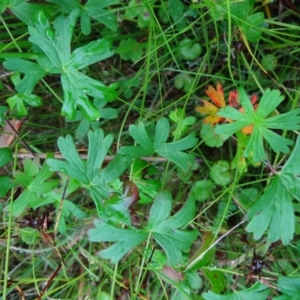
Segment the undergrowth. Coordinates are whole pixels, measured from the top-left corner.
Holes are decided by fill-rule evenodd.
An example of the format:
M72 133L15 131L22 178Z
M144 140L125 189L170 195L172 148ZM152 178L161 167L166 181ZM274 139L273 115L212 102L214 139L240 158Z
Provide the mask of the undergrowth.
M289 0L284 3L252 0L238 1L222 0L184 1L54 0L33 2L8 0L1 2L0 51L1 68L0 97L0 120L2 128L0 137L1 255L1 276L0 283L3 299L267 299L295 299L300 291L299 257L300 143L298 132L300 128L299 92L299 5Z

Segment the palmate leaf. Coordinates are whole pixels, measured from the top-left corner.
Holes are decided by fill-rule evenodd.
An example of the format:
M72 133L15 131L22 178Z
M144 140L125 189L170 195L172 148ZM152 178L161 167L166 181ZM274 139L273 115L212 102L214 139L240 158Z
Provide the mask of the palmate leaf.
M163 248L167 255L167 259L168 265L180 264L183 260L182 253L188 251L192 243L197 238L197 231L183 231L179 229L187 224L193 217L195 213L195 204L193 199L190 197L180 211L179 211L173 216L167 219L165 218L169 216L172 202L172 198L170 192L165 191L158 194L153 203L151 210L147 227L158 244Z
M129 155L133 158L137 158L143 155L153 155L155 152L161 156L166 158L174 163L186 172L188 171L190 167L194 162L194 155L187 153L183 152L183 150L189 149L195 146L197 142L197 138L195 138L195 133L193 133L180 140L174 142L168 143L166 142L170 131L170 127L169 122L166 118L162 118L157 121L154 139L149 137L149 135L145 128L144 122L137 125L130 125L129 129L129 133L140 146L134 147L121 147L119 153Z
M13 216L19 216L24 211L26 207L33 207L39 202L43 201L43 194L46 194L58 186L59 180L51 180L49 179L53 174L45 162L40 170L39 167L39 163L33 160L27 159L23 162L24 166L24 172L19 172L16 174L15 183L20 184L24 189L20 196L13 202L12 213ZM8 205L5 210L9 209Z
M274 177L262 196L251 208L248 214L248 216L251 220L246 229L249 232L253 232L255 240L261 238L268 228L268 242L274 242L280 239L284 244L288 244L293 238L295 230L295 218L292 200L296 198L300 202L300 166L299 162L300 150L300 138L298 137L293 153L280 172Z
M60 137L58 141L58 146L62 154L66 161L62 161L57 159L48 159L47 162L51 170L61 172L79 181L85 188L89 190L95 202L99 216L100 216L103 211L101 201L103 198L107 199L111 189L107 184L119 177L130 165L132 161L131 157L117 154L114 159L109 163L107 167L101 170L102 165L108 150L113 142L113 137L111 134L104 137L104 132L100 129L98 129L93 132L91 130L88 134L89 142L89 149L87 161L83 161L80 157L71 136L69 135L65 138Z
M253 125L253 132L243 154L246 157L253 155L253 161L258 162L267 158L264 150L263 143L264 138L268 142L273 150L277 153L279 152L288 153L290 150L289 146L293 144L291 140L282 137L267 128L286 130L300 130L300 109L281 114L274 117L266 118L284 99L278 90L272 90L268 89L265 91L257 109L255 110L244 89L240 88L238 92L241 104L246 112L244 113L239 112L233 108L227 106L219 111L218 115L224 118L234 120L234 122L227 124L217 126L215 130L215 134L220 134L224 139L228 138L232 135L246 126Z
M112 5L117 4L121 1L117 0L104 0L100 1L96 0L89 0L83 5L76 0L48 0L48 2L54 3L60 6L64 13L69 13L75 8L80 9L80 19L82 34L87 35L91 33L91 18L96 20L103 24L115 32L117 29L117 18L115 12L111 12L105 8Z
M152 206L147 227L141 230L131 227L127 229L118 228L99 220L94 221L95 228L88 230L89 240L95 242L113 242L113 244L106 249L99 252L99 256L105 259L110 259L113 263L117 263L126 253L143 242L151 235L165 251L167 256L167 261L169 266L183 263L182 252L188 252L192 242L197 238L197 231L184 231L179 228L184 226L194 217L195 211L195 205L193 200L188 200L181 210L173 216L169 218L172 205L172 199L171 194L167 191L162 191L157 194Z
M33 20L32 24L29 27L30 36L29 41L38 46L46 55L34 54L38 64L31 63L24 60L20 60L16 63L13 59L8 59L4 64L6 68L13 71L17 70L26 74L17 87L20 93L26 92L30 94L38 81L48 73L53 74L61 74L61 80L64 92L64 101L61 113L71 119L75 119L76 109L79 108L86 119L90 121L94 121L100 117L100 112L88 98L91 97L112 101L117 97L116 84L113 84L108 87L101 82L93 79L78 71L94 63L112 56L113 54L111 41L105 38L94 41L71 52L71 40L73 35L73 31L80 13L80 7L75 7L68 16L62 15L56 18L52 27L44 12L40 10Z

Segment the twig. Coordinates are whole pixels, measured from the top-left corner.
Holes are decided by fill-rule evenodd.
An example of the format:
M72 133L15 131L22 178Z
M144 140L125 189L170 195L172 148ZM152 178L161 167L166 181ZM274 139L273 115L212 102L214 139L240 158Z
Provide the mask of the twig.
M46 153L35 153L34 155L30 153L19 153L16 155L14 155L14 157L21 158L40 158L45 159L47 155ZM140 159L150 162L165 162L169 161L165 158L161 157L140 157ZM107 155L104 159L104 161L110 161L114 159L115 157L115 155ZM54 153L54 158L59 159L64 159L63 155L60 153ZM86 160L88 156L87 154L79 154L79 157L84 160Z

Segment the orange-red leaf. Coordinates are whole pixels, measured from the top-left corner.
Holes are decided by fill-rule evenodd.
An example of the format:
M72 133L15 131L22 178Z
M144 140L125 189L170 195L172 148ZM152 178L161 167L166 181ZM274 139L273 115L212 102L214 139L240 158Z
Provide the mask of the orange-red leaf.
M224 119L221 117L217 116L217 113L219 110L220 109L213 104L205 100L202 100L203 104L203 106L200 106L196 107L196 111L200 113L208 116L204 118L203 123L216 124L222 121Z
M224 93L222 85L219 82L217 85L217 89L211 86L208 86L208 88L206 91L206 93L214 103L214 104L220 108L226 107L225 106Z

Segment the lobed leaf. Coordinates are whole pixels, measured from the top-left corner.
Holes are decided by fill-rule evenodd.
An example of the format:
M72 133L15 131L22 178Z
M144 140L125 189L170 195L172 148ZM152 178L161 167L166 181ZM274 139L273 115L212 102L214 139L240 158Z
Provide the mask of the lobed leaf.
M71 66L74 68L79 70L84 68L92 64L110 57L115 53L111 50L112 46L112 42L105 38L103 38L98 40L90 42L90 43L73 51L66 65L66 67Z
M265 118L272 113L277 106L284 100L284 96L281 96L280 91L278 90L272 90L268 87L263 94L255 113L258 118L263 119Z
M116 242L106 249L99 252L99 256L105 259L110 259L112 263L116 263L129 251L147 239L148 234L139 230L133 228L129 229L122 229L105 223L99 220L94 221L95 228L89 229L88 234L89 240L93 242Z
M233 123L216 126L215 133L221 135L223 139L226 139L246 126L253 125L253 130L249 141L244 151L243 155L246 157L252 155L254 163L266 159L266 157L263 145L263 139L265 139L276 153L281 152L286 153L290 151L289 147L293 142L269 130L268 128L286 130L300 130L300 109L265 119L284 99L278 90L273 90L267 89L263 95L260 103L255 111L253 106L244 89L239 87L238 92L240 97L240 101L245 111L245 113L238 112L232 108L226 107L219 111L218 115L224 118L235 120Z
M128 229L118 228L103 221L94 221L95 228L88 230L89 241L100 242L115 242L106 249L99 252L99 254L102 258L109 259L114 263L118 262L127 252L146 240L150 233L167 254L168 265L178 264L183 262L182 252L187 252L193 242L196 238L198 233L195 231L184 231L177 228L184 226L194 217L195 211L195 204L193 200L188 200L181 210L171 217L167 219L170 213L172 200L170 193L167 191L158 192L152 206L148 223L146 228L142 230L131 227Z
M138 144L140 144L143 148L151 150L154 152L154 144L153 140L150 139L147 132L146 131L144 123L140 123L139 125L130 125L129 128L129 132L130 134Z
M254 205L253 205L248 213L248 216L251 220L246 229L249 232L253 232L255 240L261 238L265 231L269 228L268 238L268 242L274 242L280 239L286 246L293 238L295 227L295 216L292 202L295 197L300 202L300 190L299 165L298 160L300 153L300 138L298 137L295 149L280 173L273 178L270 184L266 189L264 193Z

